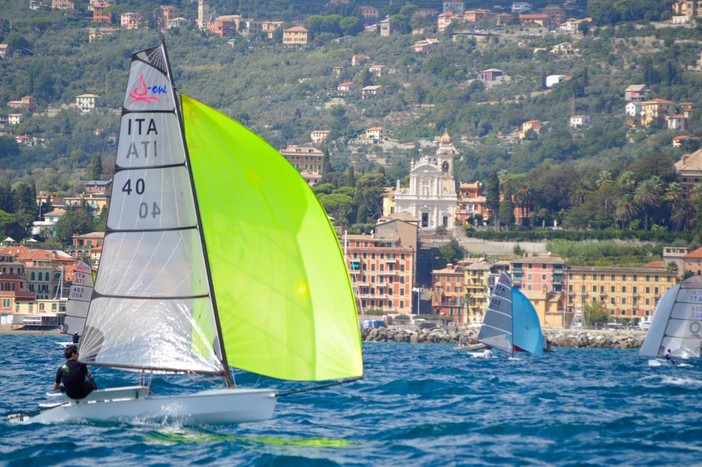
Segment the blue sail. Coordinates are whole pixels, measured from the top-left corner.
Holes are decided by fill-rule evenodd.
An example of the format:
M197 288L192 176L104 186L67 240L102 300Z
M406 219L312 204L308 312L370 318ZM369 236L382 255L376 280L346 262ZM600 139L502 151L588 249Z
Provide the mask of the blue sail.
M544 349L543 337L539 319L534 307L527 297L518 289L512 287L512 308L513 330L513 343L516 350L520 350L532 353L538 355L543 355Z

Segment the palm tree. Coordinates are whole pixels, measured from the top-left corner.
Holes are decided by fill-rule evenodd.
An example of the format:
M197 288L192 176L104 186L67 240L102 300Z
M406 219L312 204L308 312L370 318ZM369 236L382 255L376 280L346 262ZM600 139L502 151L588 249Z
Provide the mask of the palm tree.
M617 182L620 187L624 193L629 193L635 188L636 184L636 180L632 171L625 171L618 177Z
M635 190L633 200L639 207L644 216L644 227L647 231L649 227L649 212L660 206L662 193L662 183L659 177L655 176L640 183Z
M620 227L623 231L626 224L627 225L630 231L631 229L631 221L638 215L639 211L638 207L634 203L631 196L627 195L619 199L619 200L615 209L615 219L620 223Z
M529 218L529 213L533 210L534 198L534 193L531 185L527 183L517 187L514 193L514 199L516 204L519 209L522 218Z
M582 180L579 180L576 185L574 189L570 194L569 199L570 202L573 207L579 207L584 203L591 192L591 190L587 183Z
M682 219L678 213L680 210L681 204L683 200L682 188L679 183L674 181L674 182L669 183L664 196L665 201L670 204L671 212L671 223L674 231L678 229L679 223L672 219L676 218L680 221Z
M611 172L607 170L604 170L600 172L596 181L596 185L598 189L602 189L607 187L613 184L613 176Z

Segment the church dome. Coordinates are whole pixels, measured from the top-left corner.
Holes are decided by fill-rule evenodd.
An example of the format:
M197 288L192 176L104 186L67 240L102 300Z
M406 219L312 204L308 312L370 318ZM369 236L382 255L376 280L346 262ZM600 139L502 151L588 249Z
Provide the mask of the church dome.
M452 141L450 136L449 136L448 132L446 132L441 136L440 141L440 143L443 144L451 144Z

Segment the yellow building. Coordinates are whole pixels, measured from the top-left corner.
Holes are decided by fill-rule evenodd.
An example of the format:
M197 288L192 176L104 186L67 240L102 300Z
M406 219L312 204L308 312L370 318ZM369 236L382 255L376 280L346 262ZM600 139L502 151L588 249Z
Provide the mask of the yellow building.
M569 311L582 310L586 304L598 302L603 304L612 318L634 320L653 316L658 299L671 287L676 284L676 274L660 267L596 267L572 266L567 269L567 289L568 301L567 306Z
M308 41L308 30L302 26L295 26L285 30L283 33L283 45L307 45Z

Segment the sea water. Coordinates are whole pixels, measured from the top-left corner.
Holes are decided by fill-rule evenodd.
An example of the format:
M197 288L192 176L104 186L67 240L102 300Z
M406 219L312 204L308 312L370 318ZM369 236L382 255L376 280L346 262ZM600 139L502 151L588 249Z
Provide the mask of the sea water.
M685 367L651 367L633 350L607 349L560 349L541 357L476 359L442 344L364 343L365 379L355 383L281 397L273 420L258 423L223 426L182 427L176 420L164 423L130 422L15 425L0 421L0 464L7 465L409 465L702 465L702 365L696 361ZM67 339L54 335L0 335L4 357L0 372L3 421L8 413L35 411L52 384L56 368L63 362L62 350L56 343ZM209 387L207 382L184 377L155 377L151 388L160 395ZM136 383L137 376L100 368L93 369L100 386ZM305 386L238 374L237 379L243 384L294 390Z

